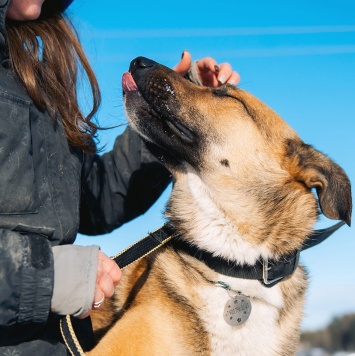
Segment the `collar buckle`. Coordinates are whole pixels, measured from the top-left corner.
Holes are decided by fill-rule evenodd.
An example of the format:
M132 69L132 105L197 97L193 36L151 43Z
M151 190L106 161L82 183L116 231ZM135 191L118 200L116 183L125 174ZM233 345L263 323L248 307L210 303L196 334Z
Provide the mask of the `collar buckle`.
M283 276L275 278L271 280L269 280L269 270L273 269L272 268L269 264L268 258L264 258L262 259L263 271L263 284L268 287L271 287L283 279Z
M271 264L267 257L262 259L262 283L267 287L272 287L278 283L286 277L292 275L298 266L300 251L297 251L296 253L286 256L279 260L272 263Z

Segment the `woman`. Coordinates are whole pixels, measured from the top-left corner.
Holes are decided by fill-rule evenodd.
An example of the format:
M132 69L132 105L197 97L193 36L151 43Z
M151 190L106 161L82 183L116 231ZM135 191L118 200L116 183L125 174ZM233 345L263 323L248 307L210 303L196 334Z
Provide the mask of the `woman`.
M73 0L0 0L0 250L0 355L66 355L67 351L59 331L59 320L62 315L73 315L80 341L85 350L94 346L89 315L91 308L99 308L104 297L110 297L121 276L119 268L95 246L72 246L78 232L91 235L107 233L143 213L153 204L170 182L170 174L148 151L135 134L128 130L116 139L113 150L102 155L97 155L94 139L99 128L92 120L100 104L100 94L97 82L73 29L63 12ZM236 85L239 79L228 63L219 66L212 58L206 58L194 64L187 75L200 84L216 86L227 81ZM76 85L79 62L91 85L93 100L91 113L84 117L77 102ZM174 69L183 75L189 70L191 61L189 53L184 52L184 57Z

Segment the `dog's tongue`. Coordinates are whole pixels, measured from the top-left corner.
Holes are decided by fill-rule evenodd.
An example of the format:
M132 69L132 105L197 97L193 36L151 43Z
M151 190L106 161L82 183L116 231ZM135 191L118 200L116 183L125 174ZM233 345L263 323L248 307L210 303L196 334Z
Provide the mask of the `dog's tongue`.
M125 72L122 77L122 86L125 93L136 90L138 89L136 84L130 72Z

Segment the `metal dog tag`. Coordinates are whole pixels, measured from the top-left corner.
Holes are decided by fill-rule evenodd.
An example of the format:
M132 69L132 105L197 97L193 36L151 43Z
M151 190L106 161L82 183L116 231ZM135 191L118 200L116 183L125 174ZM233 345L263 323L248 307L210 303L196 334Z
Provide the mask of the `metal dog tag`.
M251 311L252 307L250 299L246 296L239 294L230 299L226 304L224 310L224 319L226 323L232 326L237 326L242 324L249 318Z

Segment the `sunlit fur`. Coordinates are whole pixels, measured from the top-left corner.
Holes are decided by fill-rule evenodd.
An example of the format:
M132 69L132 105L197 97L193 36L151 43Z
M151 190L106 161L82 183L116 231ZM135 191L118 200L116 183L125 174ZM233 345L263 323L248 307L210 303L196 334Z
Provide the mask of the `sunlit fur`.
M346 220L350 225L351 207L350 183L342 169L324 155L303 143L294 131L273 111L249 93L227 85L218 90L195 86L164 67L157 65L150 69L138 70L133 76L139 90L128 91L125 96L126 111L132 127L144 138L162 148L161 157L174 176L173 190L167 207L166 216L177 228L185 240L198 247L237 264L253 264L261 258L277 258L299 249L311 232L319 212L316 198L311 189L317 187L322 211L331 218ZM300 326L307 282L305 270L300 265L293 275L271 288L264 287L259 281L234 278L220 275L195 258L169 245L124 270L122 282L118 286L113 300L107 302L104 310L95 313L93 320L99 336L105 335L90 355L278 355L290 356L295 354L299 340ZM243 325L232 327L223 320L223 309L230 296L226 290L215 284L218 280L227 283L235 293L240 292L251 298L252 310L250 317ZM180 123L191 130L190 137L178 132ZM166 117L177 121L166 125ZM336 175L337 185L330 177Z

